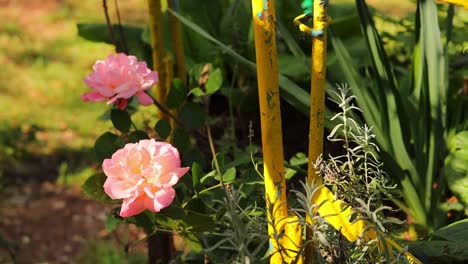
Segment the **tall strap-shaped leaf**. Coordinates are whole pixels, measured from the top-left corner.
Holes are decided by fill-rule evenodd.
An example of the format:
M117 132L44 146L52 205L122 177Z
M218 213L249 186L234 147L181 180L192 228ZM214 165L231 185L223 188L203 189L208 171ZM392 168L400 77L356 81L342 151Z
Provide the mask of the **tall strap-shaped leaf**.
M353 94L356 95L359 106L362 110L365 121L368 125L373 127L373 131L381 149L381 154L387 164L387 168L391 168L390 175L401 178L400 182L403 187L403 195L406 203L411 210L412 215L418 222L425 221L426 217L424 208L423 208L411 175L417 175L415 168L413 165L404 145L402 146L401 128L394 133L391 133L387 130L383 129L385 123L391 122L381 113L390 112L394 122L397 114L394 104L392 109L382 109L383 104L379 104L375 98L385 96L393 91L391 89L386 95L384 88L370 85L360 75L356 69L351 56L340 39L333 35L333 30L330 30L331 42L336 53L338 61L346 77L346 81L351 85ZM395 143L390 136L399 136L399 149L391 145ZM381 43L373 43L375 47ZM392 160L396 156L399 160ZM373 24L369 24L368 27L373 27ZM375 28L370 30L374 32ZM376 58L380 58L377 54Z
M425 225L427 220L427 210L423 210L420 200L425 199L421 196L424 192L421 186L424 186L424 180L418 172L409 153L413 153L411 146L411 135L420 129L411 122L407 112L410 107L408 97L410 93L406 90L398 87L390 62L384 48L380 37L376 29L371 15L365 1L361 0L356 0L356 4L360 17L363 34L367 43L375 73L376 87L371 87L369 90L379 102L378 106L379 114L383 115L380 125L388 142L384 150L390 154L404 173L401 177L402 184L405 183L405 199L412 209L412 213L418 223ZM409 194L410 189L412 193L415 189L419 195L419 199L414 200L416 194ZM412 196L410 201L408 195Z
M438 23L437 7L434 1L426 0L419 0L416 15L416 45L413 58L413 63L411 84L413 89L413 95L418 103L418 112L416 116L419 117L415 121L419 129L414 133L415 147L416 166L424 180L424 184L421 189L420 193L424 202L425 210L431 213L434 219L430 219L428 224L431 229L435 228L434 223L437 209L432 204L438 200L437 193L433 191L433 184L438 181L439 169L442 163L445 152L445 143L444 136L446 99L447 89L447 67L441 39L441 35Z
M410 146L410 127L407 116L406 106L402 91L398 86L393 70L385 50L370 13L367 5L364 0L356 0L356 6L358 11L361 24L361 28L368 47L375 76L376 86L370 88L369 92L374 95L374 100L378 102L379 114L383 116L380 125L386 137L392 143L387 145L386 151L393 154L398 154L397 160L403 170L407 170L413 167L406 146ZM411 177L417 186L418 185L419 177Z

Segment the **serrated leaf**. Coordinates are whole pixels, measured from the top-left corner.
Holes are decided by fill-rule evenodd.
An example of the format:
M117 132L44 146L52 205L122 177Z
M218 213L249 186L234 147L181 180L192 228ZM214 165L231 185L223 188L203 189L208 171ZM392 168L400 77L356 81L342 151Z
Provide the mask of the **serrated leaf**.
M111 158L112 154L116 151L121 148L125 145L125 141L120 137L110 132L106 132L100 136L96 141L95 143L94 150L96 154L96 156L100 162L107 158Z
M99 173L91 176L85 181L81 187L85 193L94 199L101 202L114 204L118 204L122 202L121 200L114 200L109 197L104 191L103 185L107 178L104 173Z
M111 112L111 120L114 127L120 131L124 133L128 133L131 126L131 121L130 116L127 111L122 110L118 109L112 109Z
M154 130L155 128L155 130L161 139L165 140L170 134L172 130L170 123L166 120L159 120L156 124Z
M135 143L141 140L145 139L149 139L149 137L147 133L143 131L139 130L136 130L131 132L128 137L128 142L131 143Z
M188 103L183 106L179 113L179 117L182 122L186 128L187 127L190 130L195 130L201 128L205 123L205 114L203 108L200 104L198 104L191 102L192 103Z
M177 78L172 80L171 85L171 89L170 89L166 100L167 106L170 109L175 109L181 106L182 104L185 100L187 96L187 90L185 86L180 79Z

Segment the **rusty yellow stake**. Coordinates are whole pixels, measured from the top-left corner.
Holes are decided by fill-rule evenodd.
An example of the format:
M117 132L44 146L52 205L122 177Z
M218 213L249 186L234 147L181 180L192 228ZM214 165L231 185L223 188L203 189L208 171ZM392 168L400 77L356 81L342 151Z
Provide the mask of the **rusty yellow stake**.
M313 164L323 152L324 128L325 87L326 79L326 62L327 40L326 36L327 18L327 0L315 0L313 8L313 29L309 32L312 36L311 83L310 106L309 141L309 152L308 179L309 185L312 181L316 185L322 185L322 180L316 173ZM315 263L317 258L315 254L317 250L314 243L309 243L305 251L305 263ZM309 229L305 232L308 240L312 239L312 234L313 230ZM310 15L306 15L306 19L310 19ZM315 200L319 195L314 195ZM315 205L319 201L313 201ZM322 205L321 208L327 208ZM312 221L310 218L308 221Z
M444 2L450 4L459 5L457 6L462 6L466 9L468 10L468 1L466 0L437 0L440 2Z
M285 180L281 120L279 86L278 82L279 78L276 44L275 19L275 13L273 0L252 0L252 5L254 26L258 84L259 99L261 120L262 148L263 152L265 191L267 207L268 226L270 251L270 264L290 263L294 261L301 246L301 231L297 218L288 215Z
M169 60L166 56L164 48L163 21L162 17L161 4L161 0L148 0L149 18L150 33L152 50L153 70L158 72L159 81L155 88L155 98L162 106L166 107L166 97L168 90L168 83L167 64ZM159 111L158 115L159 119L170 119L163 111Z
M316 186L322 184L322 180L316 173L313 164L323 152L324 128L324 119L326 72L326 57L327 45L326 38L327 16L327 0L316 0L314 3L314 10L313 15L309 14L298 16L294 21L301 31L311 35L312 39L311 99L309 141L309 156L308 179L309 183L313 181ZM322 186L315 194L312 202L317 205L321 205L317 211L331 225L350 241L355 241L363 234L364 230L369 224L367 221L359 220L353 223L348 220L352 212L352 208L348 206L342 201L335 199L335 195L326 187ZM314 263L315 256L314 253L313 243L310 243L306 250L305 257L305 263ZM389 238L385 241L387 247L398 251L402 249L396 242ZM374 239L378 235L371 229L363 235L366 240ZM410 253L406 253L406 257L409 263L422 263ZM313 17L313 29L310 28L303 22ZM307 238L311 238L309 232ZM390 255L394 254L391 249Z
M309 183L313 181L318 185L322 183L321 178L316 175L314 167L312 165L323 152L324 128L325 87L326 81L326 63L327 41L326 35L327 17L327 1L319 0L314 0L313 24L313 28L311 32L312 38L311 82L310 109L309 145L309 155L308 178Z
M174 51L174 54L176 66L176 76L181 80L184 85L187 85L185 58L183 43L182 36L182 31L180 22L174 15L174 14L169 12L169 25L171 36L172 47ZM178 11L178 0L168 0L168 7L174 11Z

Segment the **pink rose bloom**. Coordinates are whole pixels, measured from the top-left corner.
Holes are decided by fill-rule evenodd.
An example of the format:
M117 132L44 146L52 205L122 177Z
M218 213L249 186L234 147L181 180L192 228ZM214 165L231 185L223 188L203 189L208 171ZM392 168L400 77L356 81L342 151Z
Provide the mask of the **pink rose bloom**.
M180 167L181 163L179 156L178 150L168 143L156 141L153 139L148 140L141 140L137 143L129 143L114 153L111 159L105 159L102 166L107 179L104 184L104 191L113 199L123 199L120 216L125 217L133 216L142 212L146 209L154 212L158 212L171 204L175 196L175 191L173 187L178 181L189 169L189 167Z
M104 100L108 100L106 104L116 104L122 111L127 105L127 99L136 95L141 105L149 105L153 103L152 98L144 92L158 82L158 76L157 72L149 70L145 62L139 62L135 56L128 56L122 53L109 55L106 60L98 60L93 67L94 72L90 74L82 80L95 92L86 93L81 96L81 100L95 102Z

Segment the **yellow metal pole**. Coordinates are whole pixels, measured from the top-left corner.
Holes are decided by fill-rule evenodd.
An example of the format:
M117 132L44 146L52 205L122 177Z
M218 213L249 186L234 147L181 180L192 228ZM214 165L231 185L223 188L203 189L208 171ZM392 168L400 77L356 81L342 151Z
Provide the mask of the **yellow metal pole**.
M169 24L171 35L172 47L173 47L176 66L176 76L181 80L184 85L187 85L187 75L184 50L182 36L182 30L180 22L173 14L169 12ZM168 7L174 11L178 11L178 0L168 0Z
M165 107L166 105L166 96L168 91L167 82L168 77L166 72L167 68L165 64L167 61L164 46L163 23L161 7L161 0L148 0L149 18L150 33L152 50L153 70L158 72L159 81L155 88L155 97L158 102ZM168 120L169 118L163 111L159 111L158 115L159 119L164 119Z
M327 1L319 0L314 0L313 17L313 28L311 32L312 38L311 82L310 109L309 143L309 155L308 178L309 183L313 180L317 186L318 185L322 184L322 179L317 176L313 165L312 165L323 152L324 128L325 87L326 81L326 62L327 40L326 30L327 22Z
M326 32L327 20L327 1L319 0L315 0L313 8L313 28L310 33L312 37L311 82L310 109L309 138L309 150L308 179L309 185L312 181L316 185L322 185L322 179L316 173L313 164L323 152L324 128L325 87L326 77L326 62L327 40ZM314 252L317 252L315 243L309 243L306 248L305 253L305 263L315 263L317 257ZM312 241L313 235L313 230L309 229L306 232L306 236L309 241ZM320 195L314 195L314 200L324 197ZM319 208L328 208L325 204ZM319 201L313 201L315 205ZM310 218L308 221L312 221Z
M290 263L295 259L301 243L300 228L296 218L288 216L288 210L286 198L286 192L283 151L281 120L279 86L278 82L279 78L276 44L275 19L275 12L273 0L252 0L253 19L254 25L256 57L259 99L261 119L261 127L264 170L265 192L266 197L269 239L270 244L270 263Z
M462 6L466 9L468 10L468 1L466 0L437 0L440 2L444 2L450 4L459 5L457 6Z
M313 15L307 14L299 16L293 22L298 25L300 30L311 35L312 39L311 99L309 141L309 155L308 178L309 183L314 181L315 185L322 185L322 180L316 173L313 164L323 152L324 128L324 118L326 74L326 54L327 42L326 38L327 16L327 0L315 0ZM363 220L359 220L353 223L348 220L352 212L352 208L342 201L336 199L335 195L327 187L323 186L315 193L312 202L317 205L321 205L317 211L320 215L326 217L326 221L332 225L335 229L340 231L342 235L352 242L356 241L370 223ZM314 263L314 244L310 243L305 252L305 263ZM385 242L389 248L401 251L402 249L394 240L387 238ZM420 264L421 262L410 253L406 253L405 256L410 263ZM363 236L367 241L377 237L375 231L371 229ZM309 28L303 21L313 18L313 29ZM311 239L309 231L306 238ZM390 250L390 256L394 252Z

